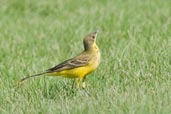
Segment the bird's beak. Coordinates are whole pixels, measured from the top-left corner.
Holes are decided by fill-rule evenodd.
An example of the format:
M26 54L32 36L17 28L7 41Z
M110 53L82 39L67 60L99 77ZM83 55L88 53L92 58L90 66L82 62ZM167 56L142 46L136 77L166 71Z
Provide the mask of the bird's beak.
M97 36L97 34L101 31L97 30L96 31L95 33L94 31L95 36Z
M98 34L100 31L101 30L96 30L95 34Z

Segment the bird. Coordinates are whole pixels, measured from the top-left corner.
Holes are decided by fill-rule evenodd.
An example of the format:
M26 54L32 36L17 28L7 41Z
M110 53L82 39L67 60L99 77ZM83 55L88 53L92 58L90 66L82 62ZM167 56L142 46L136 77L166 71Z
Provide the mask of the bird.
M84 49L81 53L70 59L68 59L55 66L44 71L44 72L29 76L26 77L21 79L20 82L22 82L32 77L40 76L44 75L45 76L61 76L69 78L75 78L76 80L76 85L78 89L80 87L80 83L82 80L82 88L85 88L86 86L86 79L87 75L91 73L92 72L97 69L100 63L101 56L99 48L97 44L96 43L97 34L99 33L98 29L97 31L90 33L84 37L83 42Z

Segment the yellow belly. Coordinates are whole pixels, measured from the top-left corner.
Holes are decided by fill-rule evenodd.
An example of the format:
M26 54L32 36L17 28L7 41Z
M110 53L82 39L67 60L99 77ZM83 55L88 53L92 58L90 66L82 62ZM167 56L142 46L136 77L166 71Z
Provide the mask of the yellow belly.
M90 73L96 69L91 66L87 65L87 66L75 68L73 69L65 70L58 72L48 73L49 76L63 76L69 78L82 78L86 75Z

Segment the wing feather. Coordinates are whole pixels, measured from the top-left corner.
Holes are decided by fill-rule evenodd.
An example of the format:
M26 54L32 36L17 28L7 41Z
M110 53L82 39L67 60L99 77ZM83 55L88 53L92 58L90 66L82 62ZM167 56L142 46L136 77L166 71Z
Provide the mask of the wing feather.
M59 64L54 67L50 68L51 69L45 70L49 73L54 72L58 72L63 70L67 70L79 67L88 65L90 60L92 59L88 56L84 55L85 56L81 55L83 56L78 56L74 58L70 59L67 60Z

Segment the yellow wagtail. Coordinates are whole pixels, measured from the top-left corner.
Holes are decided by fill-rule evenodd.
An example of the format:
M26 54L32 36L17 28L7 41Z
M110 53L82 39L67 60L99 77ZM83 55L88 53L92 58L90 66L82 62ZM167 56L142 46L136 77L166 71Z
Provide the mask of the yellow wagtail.
M87 74L91 73L92 72L97 68L100 63L100 52L98 47L96 43L96 39L98 31L95 32L91 33L86 36L83 41L84 47L84 51L78 55L59 64L54 67L49 69L42 73L33 75L31 76L26 77L20 80L21 81L23 81L31 77L40 76L40 75L53 76L63 76L69 78L76 78L76 83L78 88L80 84L81 79L82 81L82 87L85 88L85 81Z

